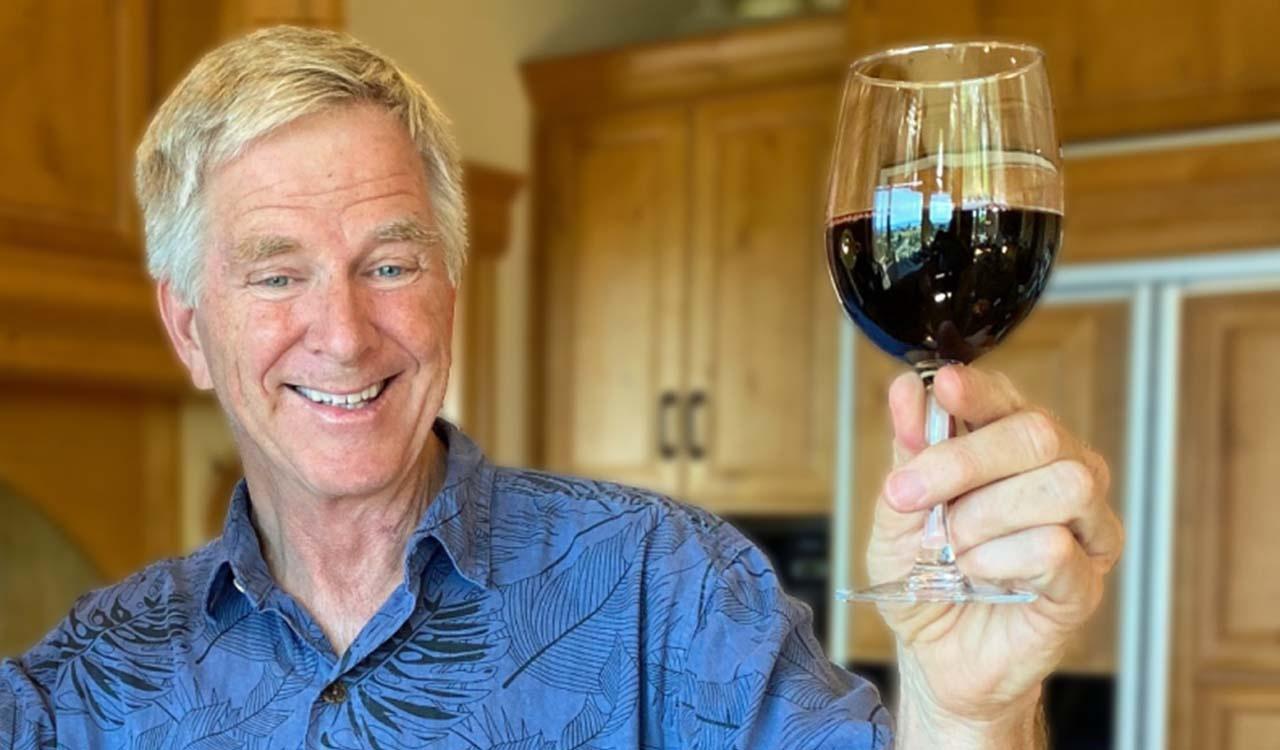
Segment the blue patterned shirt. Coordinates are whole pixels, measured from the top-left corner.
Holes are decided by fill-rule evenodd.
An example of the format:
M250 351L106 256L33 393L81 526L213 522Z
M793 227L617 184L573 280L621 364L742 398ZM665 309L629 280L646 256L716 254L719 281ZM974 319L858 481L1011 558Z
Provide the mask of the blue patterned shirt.
M222 536L189 556L158 562L119 584L82 597L59 627L25 655L0 663L0 747L156 750L163 748L439 748L443 750L569 750L573 748L827 749L860 750L891 746L889 718L872 686L828 663L814 638L809 608L784 594L766 558L730 526L703 511L630 487L491 466L467 437L441 420L436 431L448 445L448 477L407 544L403 581L341 656L335 652L307 610L274 583L262 556L245 484L237 488Z

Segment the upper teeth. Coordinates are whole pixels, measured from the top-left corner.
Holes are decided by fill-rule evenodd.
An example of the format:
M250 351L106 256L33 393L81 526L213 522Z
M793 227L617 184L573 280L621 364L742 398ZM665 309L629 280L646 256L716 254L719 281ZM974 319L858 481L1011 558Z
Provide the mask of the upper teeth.
M338 406L350 409L358 408L379 395L384 386L386 381L382 381L367 388L357 393L349 394L334 394L299 386L295 388L303 395L314 402Z

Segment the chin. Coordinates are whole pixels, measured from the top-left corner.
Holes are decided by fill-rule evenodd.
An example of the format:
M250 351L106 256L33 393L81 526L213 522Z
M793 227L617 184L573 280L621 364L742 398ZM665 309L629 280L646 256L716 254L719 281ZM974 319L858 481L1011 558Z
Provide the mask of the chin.
M373 494L393 484L402 473L392 466L381 466L375 463L354 458L335 465L305 467L302 472L306 485L319 495L328 497L359 496Z
M358 477L323 475L308 479L307 483L319 496L335 498L342 497L367 496L376 493L390 485L394 479L390 477Z

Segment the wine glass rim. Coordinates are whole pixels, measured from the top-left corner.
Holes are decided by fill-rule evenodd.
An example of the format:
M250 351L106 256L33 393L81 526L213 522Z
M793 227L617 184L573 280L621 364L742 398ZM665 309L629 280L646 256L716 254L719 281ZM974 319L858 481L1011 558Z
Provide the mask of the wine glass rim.
M946 88L1009 79L1023 74L1044 59L1044 53L1042 49L1034 45L1024 43L994 40L979 41L943 42L901 46L875 52L859 58L848 65L851 74L871 85L895 88ZM865 72L872 64L891 58L927 51L943 50L962 47L975 48L997 48L1020 51L1031 55L1025 62L1008 69L986 75L935 81L905 81L882 78Z

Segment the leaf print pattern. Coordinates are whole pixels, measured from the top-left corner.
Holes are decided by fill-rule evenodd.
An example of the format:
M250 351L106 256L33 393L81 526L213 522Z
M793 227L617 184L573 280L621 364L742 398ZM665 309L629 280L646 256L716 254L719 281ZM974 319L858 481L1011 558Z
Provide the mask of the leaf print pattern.
M686 673L682 688L679 719L683 736L691 742L691 746L707 750L728 750L733 747L755 707L754 697L765 679L759 674L746 674L724 683L699 680L693 673Z
M100 727L109 728L121 726L128 715L163 697L171 685L173 677L173 654L170 648L171 637L187 629L186 600L181 594L164 594L161 579L157 577L148 582L143 578L135 578L98 596L87 597L72 611L33 665L33 672L48 671L62 665L55 696L58 707L67 711L86 711Z
M196 664L204 662L216 648L252 661L261 661L275 657L277 650L277 632L270 619L257 612L245 596L228 597L220 612L217 620L206 627L196 651Z
M498 660L506 651L506 638L497 615L500 601L448 583L434 597L428 593L418 614L410 620L395 637L369 657L372 667L350 681L351 698L346 702L346 718L356 737L375 747L395 747L405 735L425 743L443 738L451 726L469 715L474 705L488 697L494 688Z
M585 693L596 692L600 688L598 676L611 654L612 645L627 632L632 605L630 580L641 531L637 525L628 523L613 535L592 545L567 564L550 568L505 588L503 616L512 635L512 652L516 659L517 667L502 685L507 687L527 671L535 678L549 686Z
M343 655L335 654L305 606L275 585L260 550L247 485L239 486L221 539L183 559L163 561L125 582L82 599L59 628L20 660L0 662L0 749L265 750L299 747L369 750L427 746L443 750L653 750L676 747L703 750L866 750L891 746L889 717L869 685L827 663L811 634L811 613L782 592L766 559L732 527L705 511L622 485L492 467L462 433L442 422L436 429L448 447L448 476L405 550L405 577Z
M273 659L262 666L259 678L243 701L236 705L229 699L221 698L216 690L207 695L181 693L167 710L170 720L152 727L138 735L131 750L168 750L178 748L242 748L255 746L270 738L289 717L284 705L311 685L315 671L313 665L292 661L282 646L277 646Z

